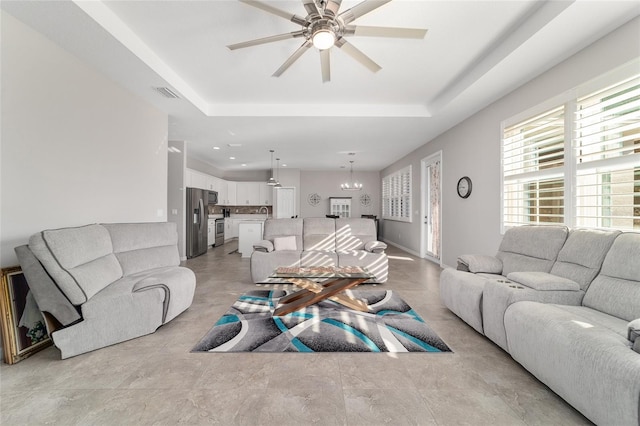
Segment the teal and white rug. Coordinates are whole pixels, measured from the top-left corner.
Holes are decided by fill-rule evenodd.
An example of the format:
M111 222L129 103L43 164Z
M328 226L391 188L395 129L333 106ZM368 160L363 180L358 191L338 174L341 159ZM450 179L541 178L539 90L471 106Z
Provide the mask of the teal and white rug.
M392 290L353 290L349 292L350 296L366 301L370 312L361 312L349 309L330 300L324 301L284 316L276 317L272 315L279 299L290 292L285 290L255 290L242 295L192 350L192 352L451 352L449 348L412 308Z

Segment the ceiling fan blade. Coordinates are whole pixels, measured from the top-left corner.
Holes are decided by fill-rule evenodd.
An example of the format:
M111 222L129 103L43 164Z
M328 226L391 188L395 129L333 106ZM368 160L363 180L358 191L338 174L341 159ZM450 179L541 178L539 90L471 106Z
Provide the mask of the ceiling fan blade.
M336 16L340 7L341 3L342 0L328 0L325 7L324 14L326 15L330 15L334 17Z
M240 2L257 8L272 14L279 16L296 23L301 25L305 25L305 18L303 18L291 13L275 7L265 2L258 1L254 0L239 0Z
M281 67L276 70L272 76L277 77L281 75L298 59L312 46L312 42L306 39L305 43L301 46L285 61Z
M303 31L297 31L295 32L287 33L278 35L270 36L262 38L238 43L226 46L231 50L234 50L249 47L258 45L268 43L284 40L298 37L302 37L304 35Z
M320 51L321 69L322 73L322 77L323 83L331 81L330 80L330 49L325 49Z
M343 38L341 38L336 41L335 45L348 54L357 61L359 62L370 70L375 73L381 69L381 67L366 55L355 47L350 43Z
M314 0L302 0L303 5L308 15L312 16L316 15L318 16L322 16L322 10L319 10Z
M387 27L352 25L345 27L344 34L353 34L357 36L384 37L399 38L420 39L424 38L428 29L407 28Z
M358 18L376 9L385 4L390 2L392 0L366 0L347 10L343 12L339 15L343 20L344 24L348 24Z

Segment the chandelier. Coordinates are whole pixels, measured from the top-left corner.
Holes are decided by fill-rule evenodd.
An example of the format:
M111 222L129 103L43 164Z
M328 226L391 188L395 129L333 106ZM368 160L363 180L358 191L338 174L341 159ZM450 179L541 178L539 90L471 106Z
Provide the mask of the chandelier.
M345 191L357 191L362 190L363 186L363 184L358 182L355 182L353 178L353 165L354 161L350 159L350 181L345 183L341 184L341 189Z

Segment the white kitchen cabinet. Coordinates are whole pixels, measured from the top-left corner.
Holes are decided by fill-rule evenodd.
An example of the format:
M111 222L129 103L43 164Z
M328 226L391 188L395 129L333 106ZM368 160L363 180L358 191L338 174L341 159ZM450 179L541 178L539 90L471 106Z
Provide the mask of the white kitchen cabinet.
M207 175L204 174L195 170L190 169L186 169L186 185L187 187L204 189L208 189L207 184Z
M273 187L266 184L267 183L258 182L259 190L259 205L273 205Z
M252 205L250 206L262 205L265 203L261 201L260 187L261 183L259 182L236 182L237 205Z
M237 205L236 190L236 182L228 181L226 181L227 193L226 201L225 205Z
M215 244L215 219L208 219L208 246L216 245Z
M239 234L239 223L243 221L240 219L234 219L226 218L225 221L225 240L228 240L234 238L238 238Z
M217 188L218 186L218 178L210 175L206 175L206 189L211 191L215 191L218 192Z

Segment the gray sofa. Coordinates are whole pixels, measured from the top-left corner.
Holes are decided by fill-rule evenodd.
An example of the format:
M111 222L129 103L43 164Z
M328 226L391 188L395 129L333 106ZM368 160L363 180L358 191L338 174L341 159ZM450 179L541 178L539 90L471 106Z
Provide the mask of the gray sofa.
M387 247L385 243L376 240L377 234L375 223L372 219L352 218L297 218L293 219L270 219L265 221L262 241L254 245L254 250L251 256L251 276L254 283L278 281L269 277L278 266L302 267L309 266L364 266L377 278L370 282L385 283L388 277L388 258L384 251Z
M512 357L564 399L597 424L638 425L640 421L640 274L640 234L568 228L567 227L514 227L506 232L496 257L472 255L460 256L458 270L450 268L442 271L440 283L441 297L446 306L473 327L507 351Z
M96 224L73 228L46 230L31 236L29 244L15 248L19 261L39 308L45 315L47 325L55 346L60 349L63 359L154 332L159 327L177 316L191 305L195 289L195 275L191 270L179 266L176 225L172 223L136 223L132 224Z

